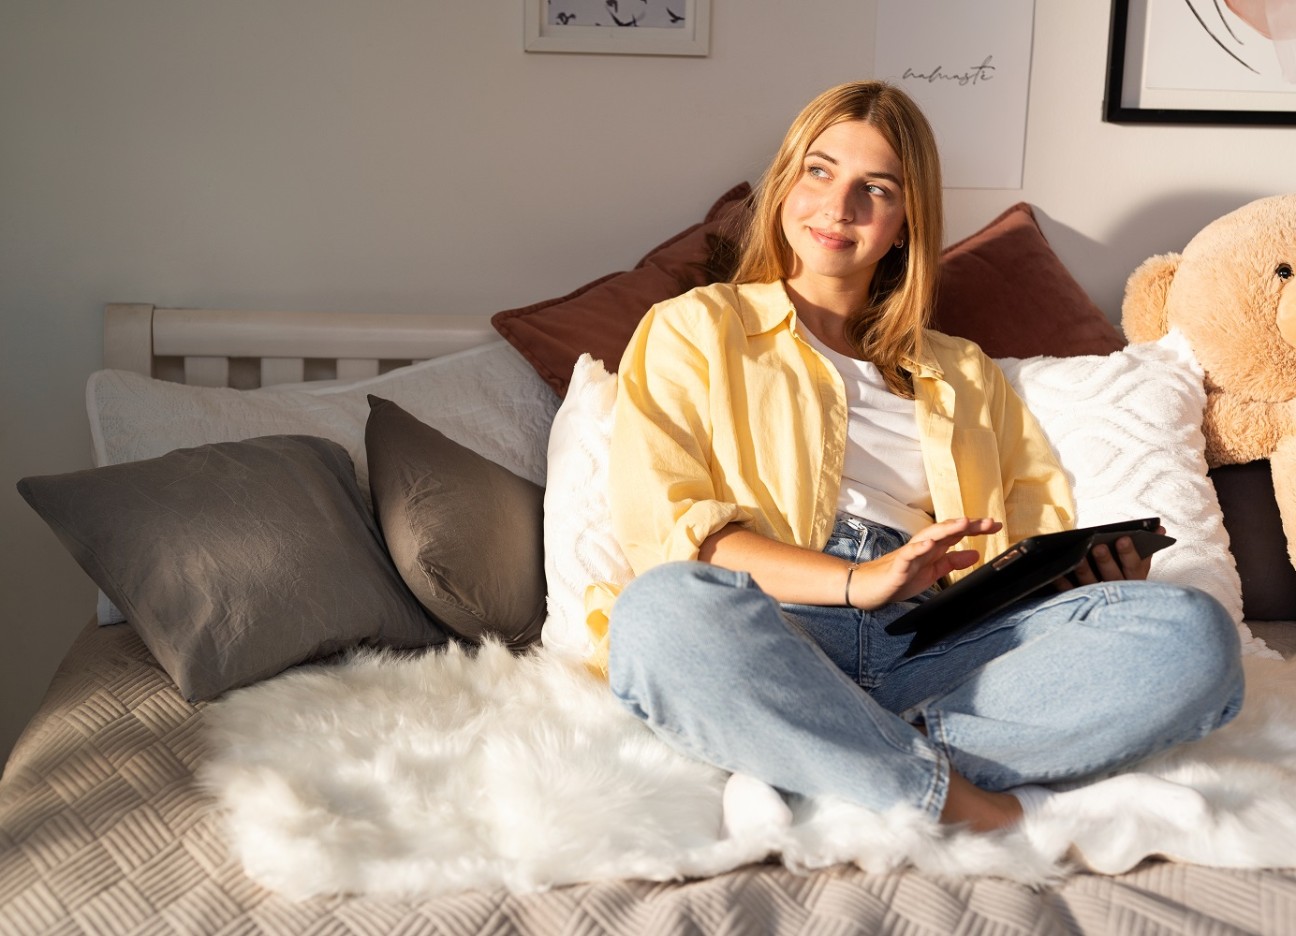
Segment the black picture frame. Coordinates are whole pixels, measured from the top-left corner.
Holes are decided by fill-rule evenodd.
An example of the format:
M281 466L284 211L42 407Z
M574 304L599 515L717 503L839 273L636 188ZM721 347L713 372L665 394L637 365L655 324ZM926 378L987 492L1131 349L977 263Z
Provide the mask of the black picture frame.
M1127 0L1113 0L1111 14L1103 120L1110 123L1257 126L1279 126L1296 125L1296 89L1293 90L1292 110L1218 109L1178 108L1129 106L1125 104L1125 73L1128 54L1142 54L1140 50L1129 50L1126 43L1130 34L1131 16L1139 15L1146 16L1146 3ZM1237 97L1245 98L1246 92L1238 92Z

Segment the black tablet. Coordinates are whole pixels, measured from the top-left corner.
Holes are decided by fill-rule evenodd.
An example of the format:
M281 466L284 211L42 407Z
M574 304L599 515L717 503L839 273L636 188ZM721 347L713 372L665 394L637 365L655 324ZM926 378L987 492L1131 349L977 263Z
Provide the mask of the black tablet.
M886 627L888 634L915 634L904 656L912 656L944 639L970 631L989 615L1070 573L1087 560L1093 546L1111 543L1123 536L1130 537L1141 557L1145 557L1175 542L1174 538L1156 532L1160 524L1159 517L1143 518L1029 537L1015 544L974 571L921 603Z

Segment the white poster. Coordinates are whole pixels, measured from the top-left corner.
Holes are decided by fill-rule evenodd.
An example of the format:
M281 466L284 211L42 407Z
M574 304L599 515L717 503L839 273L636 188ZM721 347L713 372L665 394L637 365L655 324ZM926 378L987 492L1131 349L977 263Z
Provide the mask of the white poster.
M1035 0L878 0L876 35L875 77L901 85L923 108L936 133L940 149L945 187L1021 189Z
M1296 85L1296 0L1270 0L1266 4L1191 0L1148 0L1144 85L1152 89L1291 92Z

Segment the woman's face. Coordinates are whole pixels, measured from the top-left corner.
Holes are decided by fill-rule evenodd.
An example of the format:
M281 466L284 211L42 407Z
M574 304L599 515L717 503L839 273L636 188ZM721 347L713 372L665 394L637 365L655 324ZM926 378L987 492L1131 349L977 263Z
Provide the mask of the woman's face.
M866 295L878 262L905 233L904 184L901 161L878 130L863 121L853 120L831 125L810 144L797 179L781 207L782 227L794 256L788 281L804 294L812 295L819 289L858 291L861 298Z

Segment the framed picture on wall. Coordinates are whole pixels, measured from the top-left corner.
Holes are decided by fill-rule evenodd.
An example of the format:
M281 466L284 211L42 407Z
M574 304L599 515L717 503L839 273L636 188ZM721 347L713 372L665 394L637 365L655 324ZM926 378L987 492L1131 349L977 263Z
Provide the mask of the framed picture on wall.
M1103 119L1115 123L1151 123L1267 125L1296 124L1296 0L1113 0Z
M524 0L524 47L527 52L539 52L706 56L709 51L710 0Z

